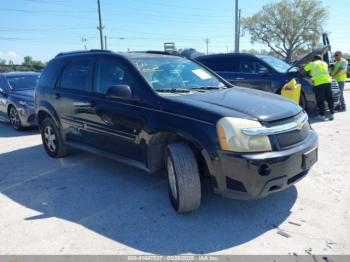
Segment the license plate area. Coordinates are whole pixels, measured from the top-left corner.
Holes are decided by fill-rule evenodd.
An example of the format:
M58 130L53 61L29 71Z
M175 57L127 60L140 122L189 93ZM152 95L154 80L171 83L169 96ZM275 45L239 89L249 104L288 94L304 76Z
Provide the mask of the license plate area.
M318 159L318 152L317 148L315 148L309 151L304 153L303 155L302 164L302 168L305 170L310 169L312 165L316 163Z

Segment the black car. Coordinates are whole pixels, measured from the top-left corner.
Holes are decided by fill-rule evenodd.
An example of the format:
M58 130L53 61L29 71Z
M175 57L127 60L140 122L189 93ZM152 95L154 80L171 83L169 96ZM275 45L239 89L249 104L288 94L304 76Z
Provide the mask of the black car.
M11 124L15 130L21 130L26 127L34 126L36 125L34 105L34 90L36 86L40 74L33 72L11 72L9 73L0 73L0 116L4 117L7 119L9 119Z
M196 60L213 70L232 84L245 87L257 89L278 94L280 94L283 86L293 78L302 85L302 92L300 100L300 106L311 113L315 111L317 107L312 84L309 77L302 77L297 66L304 64L310 61L314 54L315 53L310 54L301 60L291 65L290 65L279 59L268 55L257 55L242 53L232 53L228 54L219 54L197 57ZM340 90L337 82L333 80L332 84L333 100L335 104L335 107L339 106ZM327 51L322 49L314 52L316 53L321 53Z
M42 74L35 93L35 106L44 147L50 157L65 157L72 147L96 153L137 167L152 173L166 168L169 184L169 194L173 207L180 212L190 211L199 207L201 199L201 178L206 177L212 178L214 191L224 196L247 199L264 197L269 194L286 188L304 177L317 160L318 137L309 125L307 115L298 105L280 96L241 87L234 87L211 71L194 62L179 56L149 52L119 53L93 50L60 54L50 61Z

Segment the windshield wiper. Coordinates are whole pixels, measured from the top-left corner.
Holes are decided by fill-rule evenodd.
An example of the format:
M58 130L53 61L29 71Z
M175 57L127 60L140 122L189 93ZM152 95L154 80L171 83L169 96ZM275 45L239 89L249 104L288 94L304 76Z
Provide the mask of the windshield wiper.
M203 91L208 90L212 90L225 89L225 87L221 87L209 86L205 86L201 87L194 87L190 89L193 90L198 90L196 91L200 90L198 91L205 90Z
M161 89L154 90L157 92L170 93L189 93L190 91L189 89L179 88L163 88Z

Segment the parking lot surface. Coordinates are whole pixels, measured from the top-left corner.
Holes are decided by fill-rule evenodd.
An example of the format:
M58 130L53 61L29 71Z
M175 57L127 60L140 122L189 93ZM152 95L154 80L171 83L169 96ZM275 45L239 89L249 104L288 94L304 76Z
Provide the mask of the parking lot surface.
M90 154L77 151L63 159L53 159L48 157L44 151L38 131L32 130L21 132L13 131L9 124L0 121L0 254L167 254L205 253L222 254L350 254L350 229L349 225L350 191L350 111L343 113L337 113L333 122L317 122L312 124L319 134L319 160L307 177L285 191L273 194L264 199L255 201L238 201L221 198L209 190L205 190L200 209L190 214L177 214L172 208L168 200L166 178L161 175L151 175L139 170ZM350 91L346 91L346 99L350 104Z

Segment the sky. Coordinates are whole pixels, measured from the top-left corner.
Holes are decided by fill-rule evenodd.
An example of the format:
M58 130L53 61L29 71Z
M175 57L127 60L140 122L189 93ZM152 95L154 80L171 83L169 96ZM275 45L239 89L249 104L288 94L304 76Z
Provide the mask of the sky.
M206 52L206 44L205 39L209 39L209 53L225 52L234 50L234 28L235 0L123 0L100 0L104 29L104 33L107 37L107 48L114 51L163 50L163 42L175 42L177 48L194 48L202 52ZM89 49L101 48L98 29L97 0L0 0L0 59L12 60L16 63L21 63L24 56L28 55L37 60L48 61L60 52L76 50ZM323 4L329 11L329 18L324 30L329 33L332 46L332 50L341 50L345 52L350 52L350 22L349 9L343 0L323 0ZM250 16L258 12L264 5L275 1L261 0L238 0L243 17ZM269 49L261 44L250 44L249 35L245 34L240 40L240 49Z

